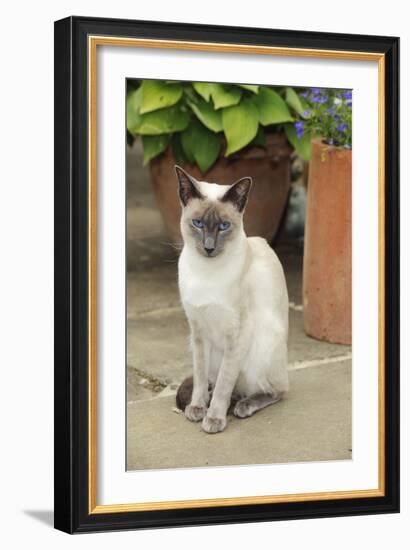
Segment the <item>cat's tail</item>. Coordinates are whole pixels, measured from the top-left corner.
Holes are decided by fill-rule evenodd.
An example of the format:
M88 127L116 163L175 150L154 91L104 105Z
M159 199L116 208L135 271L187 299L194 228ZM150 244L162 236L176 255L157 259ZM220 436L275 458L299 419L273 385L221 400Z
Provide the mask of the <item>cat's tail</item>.
M193 376L189 376L181 383L177 391L176 396L176 405L179 410L185 411L186 406L191 402L193 390ZM234 407L239 398L232 395L229 411ZM213 389L211 384L209 384L208 389L210 393L210 397L212 397L212 391Z
M191 402L193 389L193 377L189 376L182 382L177 391L176 398L176 405L178 409L184 411L187 405Z

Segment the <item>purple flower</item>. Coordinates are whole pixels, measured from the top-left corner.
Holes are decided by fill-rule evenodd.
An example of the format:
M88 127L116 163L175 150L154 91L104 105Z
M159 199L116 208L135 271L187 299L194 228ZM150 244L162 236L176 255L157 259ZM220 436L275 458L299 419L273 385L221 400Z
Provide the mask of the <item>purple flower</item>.
M350 91L348 91L343 93L343 97L347 100L351 100L352 98L352 92Z
M321 90L320 88L311 88L312 93L316 95L320 94Z
M308 97L308 93L307 91L305 92L300 93L300 96L304 98L307 98Z
M339 131L337 132L342 132L347 129L347 124L345 123L343 123L339 125L337 129Z
M347 106L350 107L352 106L352 101L351 100L347 100L346 103Z
M294 125L296 130L297 136L299 139L303 137L304 129L304 125L303 121L296 121Z
M302 116L305 118L308 118L310 116L310 112L308 109L304 111Z
M316 103L323 104L327 102L327 97L320 95L312 95L310 99L310 100L312 103Z
M326 112L330 114L332 116L334 116L336 111L335 112L335 108L333 107L329 107L331 108L326 109Z

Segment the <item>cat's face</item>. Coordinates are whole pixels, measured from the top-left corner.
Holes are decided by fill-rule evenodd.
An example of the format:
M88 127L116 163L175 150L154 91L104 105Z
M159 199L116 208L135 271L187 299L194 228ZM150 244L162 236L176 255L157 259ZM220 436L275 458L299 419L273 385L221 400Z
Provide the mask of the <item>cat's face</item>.
M251 185L251 179L247 177L242 179L230 186L199 182L180 168L175 167L179 182L179 195L182 205L181 228L184 243L195 248L203 257L212 258L219 255L230 247L243 233L243 215Z

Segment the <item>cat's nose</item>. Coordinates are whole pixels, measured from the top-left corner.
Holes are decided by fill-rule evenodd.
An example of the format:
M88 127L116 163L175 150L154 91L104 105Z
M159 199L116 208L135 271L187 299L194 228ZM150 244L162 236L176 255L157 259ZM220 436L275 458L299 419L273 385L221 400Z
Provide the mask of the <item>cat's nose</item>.
M215 249L215 239L208 235L205 239L203 244L204 248L209 257Z

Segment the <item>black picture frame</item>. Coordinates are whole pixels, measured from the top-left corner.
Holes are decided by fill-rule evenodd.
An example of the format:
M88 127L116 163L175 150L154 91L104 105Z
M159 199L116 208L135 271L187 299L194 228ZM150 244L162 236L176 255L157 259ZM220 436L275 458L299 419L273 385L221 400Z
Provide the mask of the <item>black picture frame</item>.
M394 37L370 36L158 22L105 19L86 17L69 17L55 23L55 334L55 527L68 533L245 522L251 522L399 512L399 151L399 39ZM385 58L385 368L385 493L382 497L308 501L132 512L89 513L89 468L88 439L89 435L88 320L89 315L88 226L89 219L88 168L88 60L87 40L90 35L98 35L201 42L382 53Z

